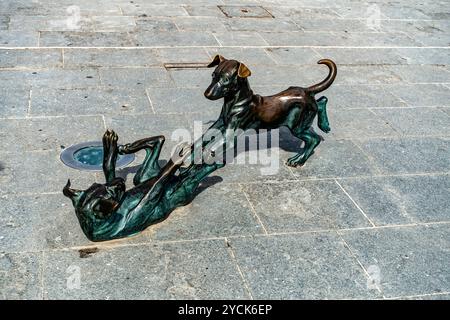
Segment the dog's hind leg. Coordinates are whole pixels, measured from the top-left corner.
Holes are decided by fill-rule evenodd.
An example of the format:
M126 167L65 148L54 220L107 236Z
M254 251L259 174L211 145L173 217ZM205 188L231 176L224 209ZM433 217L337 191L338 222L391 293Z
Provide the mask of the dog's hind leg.
M116 163L118 155L118 148L117 144L118 138L117 134L111 130L107 130L104 134L102 139L103 145L103 170L105 177L106 182L109 183L113 182L115 178L115 171Z
M123 145L119 147L119 154L126 154L135 153L141 150L146 150L146 155L143 163L135 175L133 181L134 185L137 185L158 175L161 169L158 162L160 153L165 140L164 136L157 136L139 140L130 144Z
M321 140L320 136L311 129L303 131L296 132L296 129L292 130L294 135L305 142L303 153L300 153L288 159L286 164L293 167L302 166L314 152L314 149L320 144Z
M318 126L323 132L328 133L331 129L329 125L329 122L326 110L326 107L328 100L325 96L323 96L319 98L316 102L318 106Z

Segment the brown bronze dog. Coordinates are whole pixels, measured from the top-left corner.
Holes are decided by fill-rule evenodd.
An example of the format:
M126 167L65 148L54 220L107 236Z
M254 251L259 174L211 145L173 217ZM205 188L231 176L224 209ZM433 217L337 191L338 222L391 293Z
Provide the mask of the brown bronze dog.
M212 75L212 81L204 94L207 99L214 100L225 98L219 119L209 128L217 129L224 133L228 129L272 129L284 126L289 128L293 135L305 142L305 146L302 152L288 159L287 164L294 167L303 165L312 154L321 141L321 137L311 129L314 118L318 114L318 126L325 134L330 130L326 109L327 97L320 97L317 101L314 96L318 93L327 89L333 82L336 76L337 70L335 63L328 59L323 59L317 62L328 66L329 72L328 76L321 82L308 88L296 87L291 87L275 95L264 97L253 93L249 85L248 78L252 73L242 62L227 59L217 54L208 67L216 67Z

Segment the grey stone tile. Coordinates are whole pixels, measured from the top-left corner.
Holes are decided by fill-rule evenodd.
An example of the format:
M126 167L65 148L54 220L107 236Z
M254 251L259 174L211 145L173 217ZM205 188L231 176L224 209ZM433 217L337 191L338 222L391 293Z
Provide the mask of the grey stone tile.
M393 64L406 64L406 59L397 49L375 48L317 48L316 50L322 57L334 60L337 64L356 65Z
M374 110L374 112L384 119L402 135L423 136L431 135L446 136L450 135L450 117L444 112L435 108L413 108L399 109L382 109Z
M7 47L29 47L36 46L38 42L38 32L9 31L5 31L1 30L0 33L0 46Z
M258 33L254 32L244 32L235 31L233 32L218 32L214 33L214 35L222 46L264 46L268 44Z
M54 31L43 31L40 36L40 46L43 47L49 46L74 47L112 47L133 46L137 45L129 33L123 32L82 32L68 31L64 32Z
M238 6L234 5L228 6L230 5L220 5L219 7L222 12L229 18L272 18L271 14L262 6L250 5L247 6L245 5Z
M412 83L443 83L450 82L450 73L448 69L442 66L430 65L390 65L385 67L401 77L402 81Z
M174 22L179 29L183 31L203 31L207 30L213 32L213 33L218 32L223 32L227 30L224 23L225 18L221 19L216 17L194 17L188 16L190 17L180 17L174 18Z
M161 63L170 63L179 62L177 63L186 62L209 62L211 59L207 53L203 48L186 48L178 47L176 48L162 48L156 49L156 54L158 58Z
M217 53L228 59L232 59L237 60L244 63L251 69L253 65L274 65L274 60L270 58L267 54L264 49L260 48L207 48L207 53L211 56L211 60Z
M10 252L33 251L71 246L90 244L88 239L84 236L80 227L74 211L69 199L66 198L61 194L33 195L26 196L20 195L6 196L0 197L0 202L2 206L2 213L0 216L0 227L2 235L0 242L3 252Z
M78 142L87 141L101 140L104 130L103 119L99 116L90 116L86 117L63 117L41 118L17 119L10 119L0 120L0 140L9 142L1 148L6 152L14 152L52 150L59 150L62 148ZM70 123L70 130L64 130L68 123Z
M4 94L0 95L0 118L13 117L25 117L27 114L29 102L29 95L30 89L25 87L14 87L6 86L2 85L2 91L7 91L8 94ZM4 75L3 71L0 75Z
M397 46L406 46L421 45L421 42L419 42L412 37L402 33L389 33L359 32L355 33L340 31L341 32L333 31L321 32L311 31L306 32L291 32L287 33L275 32L260 32L261 36L271 45L278 46L284 45L289 46L295 45L302 46L350 46L354 47Z
M59 160L59 152L53 151L10 153L3 153L1 161L2 170L0 172L0 181L1 185L0 194L46 193L56 192L60 192L66 183L68 178L73 178L73 184L75 188L82 185L85 189L95 181L95 176L91 173L74 170L67 167Z
M338 237L333 233L314 234L292 235L269 237L241 238L233 239L230 243L243 273L249 285L254 299L323 299L374 298L380 296L376 290L368 290L366 285L367 281L362 270L351 256Z
M448 33L437 33L432 36L429 34L425 32L422 32L414 34L414 38L424 46L443 46L447 47L450 46L450 34Z
M204 5L206 6L187 5L187 4L182 7L188 12L189 16L204 16L211 17L209 16L222 18L225 16L224 15L217 6L212 6Z
M343 139L379 137L394 137L399 135L393 129L388 119L384 120L382 116L378 116L372 112L366 109L359 109L347 110L349 109L335 110L330 107L327 113L332 130L328 136L338 139Z
M154 225L149 228L147 234L153 240L177 240L245 235L262 234L262 228L253 215L251 208L245 196L237 185L222 185L220 182L215 185L208 185L214 181L214 179L205 179L205 189L188 205L180 208L174 211L164 223ZM218 182L220 178L213 173L211 177L216 176Z
M450 142L447 138L405 138L399 139L387 139L354 140L371 158L382 173L392 174L403 173L420 173L447 172L450 167L450 161L448 155L448 150Z
M293 17L292 19L302 30L307 31L333 31L356 32L368 32L372 30L363 22L358 20L336 19L311 19L297 18Z
M203 241L145 246L137 246L108 249L101 249L87 258L81 259L77 251L59 251L46 253L44 276L45 295L50 299L180 299L238 299L248 298L243 288L242 281L223 240ZM68 289L67 284L68 271L70 266L78 267L81 275L80 289Z
M71 15L67 13L62 15L52 16L11 16L9 25L11 30L28 31L28 30L43 31L68 31L91 32L123 32L135 30L135 22L134 17L118 15L116 16L89 16L81 15L81 8L80 11L80 16L72 19Z
M176 25L175 24L172 19L164 18L147 18L144 17L136 19L136 26L135 31L139 32L140 31L151 31L155 32L168 31L176 31L178 30Z
M398 83L402 81L402 78L397 74L394 71L390 70L383 65L338 65L338 74L334 84L365 84L369 85ZM368 90L363 88L360 90Z
M348 140L331 140L326 138L315 150L315 153L303 167L292 169L293 174L299 179L323 178L338 177L348 177L364 175L370 175L376 172L376 168L374 168L367 157L358 147ZM284 140L282 143L285 149L291 151L290 157L295 154L291 152L299 153L300 141L290 136L284 136Z
M446 107L441 107L443 108L439 108L440 110L446 113L450 116L450 108Z
M174 69L169 71L170 76L174 81L176 86L181 88L186 87L198 87L197 91L202 94L204 90L208 87L212 79L211 75L214 69L212 68L200 68L198 69ZM212 100L211 103L215 103Z
M157 58L154 50L148 49L132 49L134 50L126 49L64 49L64 64L66 68L81 67L126 67L149 66L155 66L160 64Z
M203 94L203 90L195 88L150 88L147 90L154 109L157 114L168 113L179 113L202 112L214 110L219 114L221 109L222 103L221 101L211 101L205 98Z
M2 276L0 279L0 296L2 300L17 300L42 299L42 289L40 283L40 263L41 265L40 253L24 253L6 254L0 253L0 272Z
M450 211L448 203L448 191L450 187L450 177L447 175L439 175L435 176L415 176L393 177L346 179L339 181L344 188L362 209L376 225L403 224L422 222L431 222L450 221Z
M234 18L226 21L227 28L231 31L247 31L268 32L266 31L275 32L281 32L300 31L300 28L294 23L290 20L284 19L276 19L268 18L264 19L256 18Z
M61 50L55 49L23 49L19 50L13 49L0 49L0 68L41 68L62 67L62 55Z
M103 68L99 70L99 72L103 85L115 88L133 88L141 90L147 87L163 87L172 86L172 80L164 68L155 67L153 68Z
M302 19L334 19L339 18L339 15L332 10L328 8L318 8L320 7L313 8L294 6L287 6L281 5L283 6L264 6L271 14L277 18L282 17L289 17L293 18L297 20Z
M448 65L450 62L450 49L446 48L438 48L440 49L432 48L399 48L395 49L396 53L408 64L429 64Z
M141 1L133 1L133 3L119 3L120 7L124 15L131 15L140 16L144 15L152 17L157 16L155 17L162 16L168 17L175 16L186 16L189 14L181 6L175 5L163 5L162 3L158 4L154 2L150 3Z
M450 260L448 249L449 245L449 224L438 226L418 226L403 228L387 228L374 230L346 231L341 234L364 267L368 269L371 265L379 268L380 274L380 286L384 295L388 297L394 297L406 295L415 295L444 292L448 292L450 288L449 274L447 270Z
M33 71L32 70L20 73L18 72L15 73L11 72L12 80L16 78L23 79L24 83L31 85L33 89L50 88L54 89L59 88L73 89L77 88L79 89L96 87L100 85L100 81L97 69L85 68L81 69L45 69Z
M445 106L449 105L450 97L450 90L447 86L432 84L422 84L418 85L401 85L389 86L387 89L389 92L405 101L408 105L413 106Z
M367 18L372 14L373 10L369 9L371 7L368 3L364 5L358 6L351 5L350 3L345 3L344 5L340 6L333 6L333 11L334 11L342 17L348 19L355 19ZM386 19L386 15L383 15L383 11L380 10L380 18L382 19Z
M267 48L266 51L276 62L278 64L284 65L288 65L292 64L293 65L312 64L317 62L321 58L315 51L310 48Z
M362 108L394 107L403 107L407 105L404 102L387 91L385 86L377 86L371 85L367 86L351 85L338 85L336 86L332 86L324 92L322 94L329 98L328 106L328 110L334 110Z
M390 19L402 19L407 16L409 19L430 19L430 16L426 15L421 8L410 7L409 4L399 3L381 4L380 9L383 13L383 15Z
M250 201L257 214L269 233L300 231L324 230L345 228L362 227L369 227L370 223L360 212L338 185L333 181L304 181L300 182L257 184L252 184L244 185L244 190L248 195Z
M103 89L55 89L33 89L31 105L31 115L86 115L117 114L151 113L152 111L148 98L144 90Z
M132 35L137 46L169 46L173 47L194 46L217 46L218 43L214 37L210 32L190 31L178 31L176 32L144 32L136 33Z

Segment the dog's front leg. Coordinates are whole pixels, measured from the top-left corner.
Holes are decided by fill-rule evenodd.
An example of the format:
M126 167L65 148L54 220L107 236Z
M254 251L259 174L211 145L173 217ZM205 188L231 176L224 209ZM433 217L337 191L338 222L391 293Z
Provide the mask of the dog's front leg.
M118 138L117 134L112 130L107 130L104 134L102 139L103 143L103 170L105 177L107 183L111 183L115 178L115 168L118 155L118 148L117 144Z

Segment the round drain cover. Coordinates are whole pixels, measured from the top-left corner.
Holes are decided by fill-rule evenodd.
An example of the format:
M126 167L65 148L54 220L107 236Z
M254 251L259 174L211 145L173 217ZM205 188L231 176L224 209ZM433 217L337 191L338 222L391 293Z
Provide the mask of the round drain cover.
M79 170L96 171L101 171L103 163L103 145L101 141L95 141L91 142L87 142L73 145L65 149L61 152L60 158L62 162L68 166ZM135 158L135 154L129 154L125 155L119 155L116 163L116 167L123 167L133 162Z

